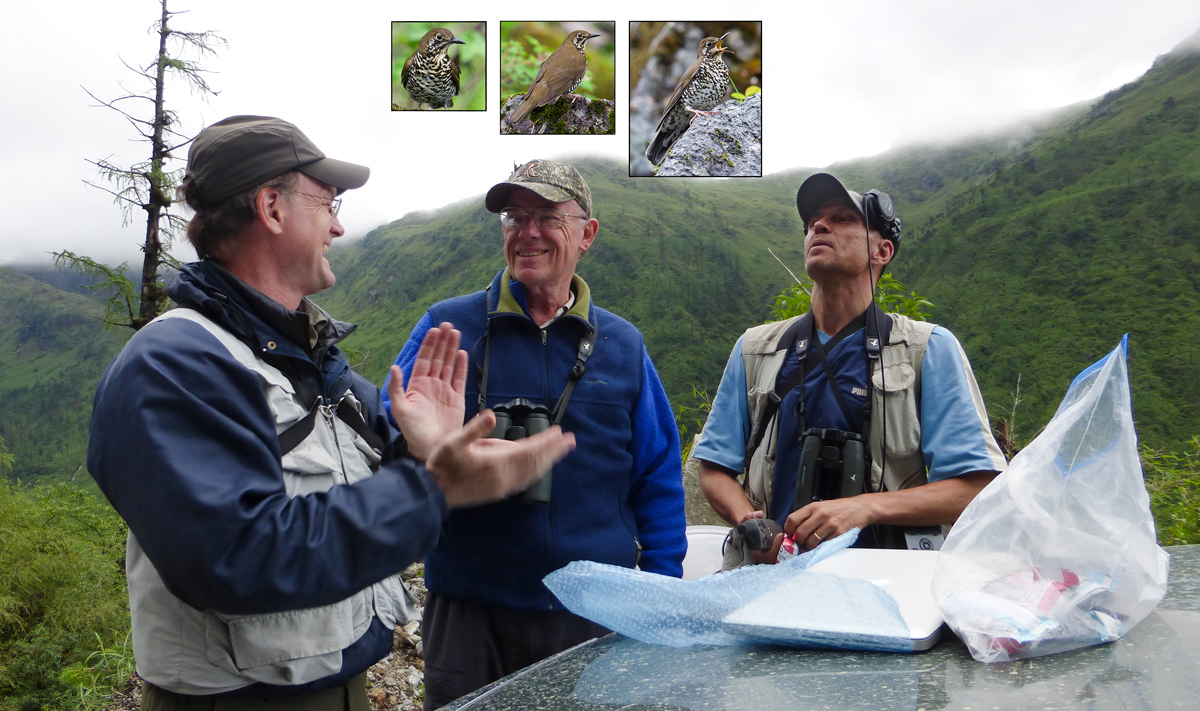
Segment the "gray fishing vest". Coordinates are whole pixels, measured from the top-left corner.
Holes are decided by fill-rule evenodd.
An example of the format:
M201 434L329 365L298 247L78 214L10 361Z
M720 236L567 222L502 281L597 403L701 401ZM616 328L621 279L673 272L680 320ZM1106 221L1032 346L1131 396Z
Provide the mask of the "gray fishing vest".
M376 617L389 627L416 617L410 603L416 603L395 574L341 601L326 606L267 614L235 615L193 608L170 593L131 532L127 544L127 572L137 672L149 683L180 694L207 695L235 690L257 682L276 685L301 685L341 671L343 651L362 636ZM354 483L372 475L382 459L351 427L337 417L319 417L310 434L282 458L283 480L289 497L324 491L337 484ZM308 414L308 408L298 400L293 385L282 372L259 359L247 345L197 311L179 307L155 319L185 318L203 326L227 348L237 361L257 375L279 433Z
M921 448L920 403L921 366L928 339L935 325L888 313L893 322L890 338L872 372L872 421L868 435L872 466L871 490L879 491L881 481L887 490L894 491L927 483L927 469ZM801 316L759 326L746 330L742 342L742 355L745 368L750 432L756 432L767 409L768 396L772 393L791 343L778 343L785 331ZM762 441L746 465L743 485L748 500L756 510L765 511L770 499L778 446L778 416L777 412L768 423ZM726 545L722 569L728 570L756 562L735 530ZM885 417L887 425L887 458L882 457Z

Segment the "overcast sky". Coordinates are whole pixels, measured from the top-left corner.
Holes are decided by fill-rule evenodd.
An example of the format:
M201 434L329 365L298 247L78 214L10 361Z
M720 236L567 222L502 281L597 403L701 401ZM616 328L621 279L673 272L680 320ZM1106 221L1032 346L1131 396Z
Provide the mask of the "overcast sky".
M824 1L751 5L754 17L730 18L730 3L670 0L646 15L648 4L621 1L572 7L605 14L577 19L617 22L618 100L628 96L628 21L659 19L672 6L682 20L739 19L763 21L764 173L803 166L815 167L920 141L958 138L1100 95L1140 76L1159 55L1200 29L1200 2L1167 0L1133 3L1126 0L870 0L852 3ZM371 166L371 182L346 196L342 215L350 240L411 211L434 208L479 194L506 177L514 162L587 152L626 161L628 138L620 105L617 136L498 136L499 20L571 18L510 16L496 2L457 0L452 18L431 17L426 5L390 2L260 2L256 0L172 0L177 30L217 30L229 43L215 57L203 60L220 95L203 103L178 81L168 87L168 100L188 135L228 115L250 113L280 116L297 124L330 156ZM67 1L8 3L0 52L0 208L0 264L40 261L52 250L67 249L112 262L141 260L136 248L144 231L144 215L126 228L110 196L83 183L98 178L86 158L133 162L149 155L122 117L93 105L81 86L108 100L141 86L121 62L143 66L154 57L158 39L146 32L159 14L154 0ZM390 25L391 21L487 21L489 102L487 113L390 112ZM182 245L175 252L185 261L195 256Z

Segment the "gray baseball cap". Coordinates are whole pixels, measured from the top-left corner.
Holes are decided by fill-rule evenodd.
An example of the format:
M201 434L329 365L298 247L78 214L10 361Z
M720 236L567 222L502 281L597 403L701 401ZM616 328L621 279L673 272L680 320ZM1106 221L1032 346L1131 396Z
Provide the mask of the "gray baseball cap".
M577 170L571 165L550 160L532 160L521 166L514 166L514 170L507 180L492 187L485 196L485 206L488 211L497 213L509 206L509 196L514 188L527 189L552 202L563 202L574 199L581 207L588 218L593 217L592 201L589 187Z
M205 128L196 136L189 150L185 179L190 180L189 195L202 205L209 206L294 169L337 189L338 193L365 185L370 173L370 168L329 158L295 125L277 118L261 116L241 115L227 118Z

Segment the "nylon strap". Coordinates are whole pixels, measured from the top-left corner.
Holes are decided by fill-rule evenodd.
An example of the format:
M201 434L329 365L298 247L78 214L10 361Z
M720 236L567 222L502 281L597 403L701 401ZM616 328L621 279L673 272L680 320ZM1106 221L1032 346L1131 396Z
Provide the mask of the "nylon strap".
M594 327L585 324L583 333L577 346L577 359L569 374L567 382L552 412L552 424L560 424L576 384L586 374L586 363L594 351L598 338L598 326ZM485 328L484 338L484 356L481 370L478 409L481 411L486 408L488 375L490 363L490 328L492 319L489 315ZM486 291L490 299L490 284Z

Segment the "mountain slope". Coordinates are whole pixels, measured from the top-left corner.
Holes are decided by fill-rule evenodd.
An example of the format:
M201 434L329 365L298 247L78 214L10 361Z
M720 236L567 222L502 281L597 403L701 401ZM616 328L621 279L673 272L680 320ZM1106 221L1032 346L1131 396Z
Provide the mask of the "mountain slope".
M912 285L939 305L937 316L953 328L974 360L991 401L1007 401L1020 375L1024 422L1041 424L1050 416L1071 375L1115 346L1122 333L1131 333L1131 373L1135 413L1143 440L1175 446L1200 430L1200 205L1195 199L1200 182L1200 55L1190 44L1159 58L1144 78L1111 92L1065 127L1045 133L979 182L946 197L940 210L915 226L915 245L901 266Z
M1146 75L1086 106L1068 107L1034 125L948 146L911 147L829 168L853 189L879 188L893 194L904 221L904 239L891 273L935 304L931 319L953 329L971 358L992 417L1009 417L1019 377L1021 402L1016 411L1018 440L1027 441L1049 419L1072 377L1130 333L1132 398L1140 434L1150 445L1178 449L1200 426L1200 200L1200 40L1194 39L1158 59ZM797 170L757 179L659 181L627 178L625 165L593 157L573 160L590 183L601 227L595 246L578 267L601 303L640 327L674 405L694 405L693 386L713 395L731 346L743 329L766 319L771 301L791 280L769 250L800 274L802 235L794 204L795 190L811 170ZM17 458L17 476L68 480L83 465L87 418L96 381L128 334L100 330L96 301L0 268L0 435ZM315 298L336 316L361 325L347 344L361 356L360 371L379 383L417 320L433 301L482 288L503 265L498 219L483 209L482 196L381 226L357 243L336 246L330 255L339 284Z
M84 296L68 293L11 270L0 267L0 400L6 405L0 409L0 436L16 460L13 474L25 480L40 479L47 481L87 478L85 468L87 425L97 381L122 344L126 334L102 330L99 318L103 307Z
M1191 41L1160 58L1145 76L1087 106L1067 107L1034 125L946 147L916 147L834 166L829 170L857 189L877 187L892 194L905 221L904 243L891 272L936 305L932 319L955 330L974 364L992 415L1009 417L1019 378L1021 403L1015 413L1020 439L1027 440L1048 420L1073 375L1112 348L1129 331L1135 409L1142 436L1155 445L1177 446L1200 429L1200 360L1194 338L1200 331L1200 208L1191 197L1200 182L1200 55ZM601 303L639 325L675 404L690 402L692 385L714 392L729 348L742 329L765 319L770 300L790 279L767 251L768 247L799 272L802 235L794 207L795 189L810 170L799 170L761 179L722 181L641 181L628 179L622 166L592 159L575 161L593 188L601 227L596 246L579 267ZM351 343L366 351L365 373L380 380L415 320L435 300L481 288L503 264L497 220L475 199L380 227L359 244L333 254L340 285L321 298L336 312L359 319L364 327Z

